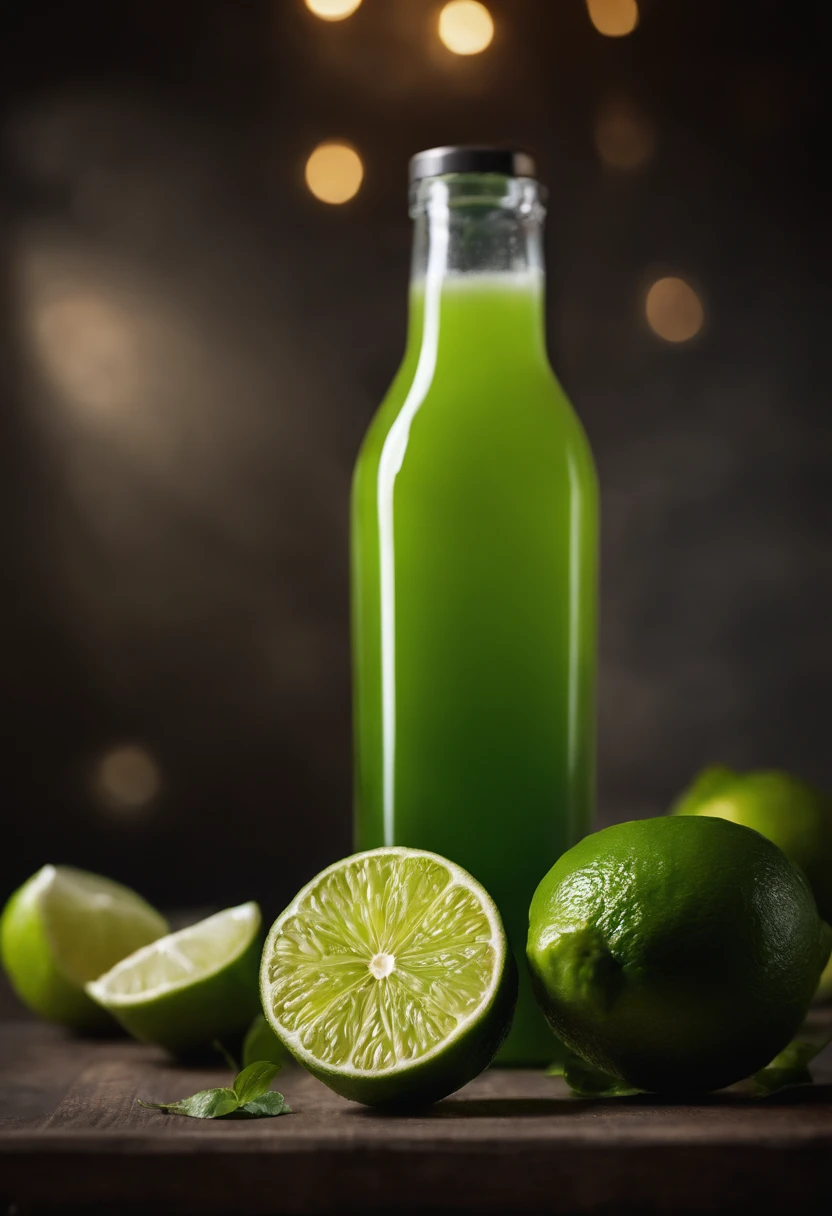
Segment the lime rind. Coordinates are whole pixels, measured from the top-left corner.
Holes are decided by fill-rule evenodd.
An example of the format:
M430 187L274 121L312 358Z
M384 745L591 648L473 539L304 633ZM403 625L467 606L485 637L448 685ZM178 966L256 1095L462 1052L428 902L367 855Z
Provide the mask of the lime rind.
M195 983L209 980L230 966L246 953L260 926L261 916L257 903L250 902L217 913L196 924L166 935L134 952L96 980L86 985L86 990L93 999L111 1009L145 1004L190 987ZM240 932L232 938L233 948L222 953L217 950L217 928L226 930L228 926L239 927ZM149 986L140 981L153 973L154 965L159 977L158 982Z
M301 1063L343 1095L373 1104L417 1097L430 1101L456 1088L489 1064L510 1022L516 991L516 970L497 909L484 889L459 866L435 854L399 846L360 853L327 868L307 885L272 926L262 957L261 992L265 1013L275 1033Z

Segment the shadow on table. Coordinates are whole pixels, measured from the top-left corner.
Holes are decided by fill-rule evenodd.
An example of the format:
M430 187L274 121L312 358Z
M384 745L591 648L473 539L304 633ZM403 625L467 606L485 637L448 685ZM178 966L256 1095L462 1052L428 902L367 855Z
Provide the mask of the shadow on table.
M588 1099L573 1097L516 1097L450 1098L430 1107L383 1112L386 1119L411 1118L434 1120L457 1120L474 1119L572 1117L578 1112L622 1109L639 1110L676 1109L688 1107L707 1108L746 1108L750 1105L768 1107L789 1107L828 1103L832 1102L832 1084L818 1084L791 1088L763 1099L735 1093L716 1093L685 1097L644 1094L610 1099ZM378 1117L378 1111L368 1107L350 1106L349 1115L360 1119Z
M577 1110L588 1107L592 1104L583 1100L567 1098L505 1098L459 1099L447 1099L435 1105L417 1108L387 1109L383 1110L383 1118L392 1120L413 1118L435 1120L473 1119L480 1118L537 1118L572 1115ZM348 1115L358 1118L378 1118L381 1112L375 1108L350 1105Z
M590 1105L586 1101L569 1098L506 1098L494 1098L446 1100L423 1112L426 1117L438 1119L515 1118L533 1118L559 1116L567 1116Z

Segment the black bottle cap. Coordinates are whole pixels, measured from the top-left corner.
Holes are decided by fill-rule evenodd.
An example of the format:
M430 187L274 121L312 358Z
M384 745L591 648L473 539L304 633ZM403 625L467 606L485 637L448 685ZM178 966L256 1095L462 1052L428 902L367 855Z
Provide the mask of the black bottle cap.
M410 184L422 179L456 173L493 174L502 176L532 178L536 177L536 167L533 158L524 151L490 147L464 146L448 146L423 151L410 158Z

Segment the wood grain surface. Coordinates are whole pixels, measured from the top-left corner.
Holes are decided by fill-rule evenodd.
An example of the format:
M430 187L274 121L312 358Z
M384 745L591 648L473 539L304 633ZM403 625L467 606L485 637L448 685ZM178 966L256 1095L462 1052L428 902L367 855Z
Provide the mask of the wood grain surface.
M492 1070L458 1094L428 1110L409 1116L380 1115L343 1101L298 1068L284 1070L278 1085L294 1109L294 1115L268 1120L203 1122L141 1109L135 1100L168 1101L212 1085L229 1084L227 1069L175 1067L156 1050L120 1040L90 1042L68 1039L57 1030L30 1023L0 1026L0 1213L137 1212L295 1214L398 1211L536 1213L696 1213L746 1210L795 1213L832 1213L832 1060L828 1051L814 1070L819 1083L760 1102L722 1094L688 1106L646 1098L588 1102L570 1098L561 1080L526 1071Z

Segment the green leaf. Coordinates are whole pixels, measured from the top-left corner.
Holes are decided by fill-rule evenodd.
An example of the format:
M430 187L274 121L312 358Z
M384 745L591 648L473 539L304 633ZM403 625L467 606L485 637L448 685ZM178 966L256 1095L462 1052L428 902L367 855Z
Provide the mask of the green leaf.
M828 1034L817 1040L795 1039L775 1057L767 1067L754 1074L752 1081L752 1091L755 1097L767 1097L787 1087L802 1084L811 1084L813 1080L808 1068L809 1063L828 1045L832 1042L832 1034Z
M222 1117L236 1111L239 1105L238 1097L234 1090L226 1088L218 1088L198 1092L190 1097L171 1103L148 1103L138 1098L138 1103L145 1108L158 1109L169 1113L203 1119Z
M138 1098L139 1104L145 1108L156 1109L169 1113L199 1118L246 1117L267 1117L291 1113L291 1109L281 1094L268 1090L281 1066L270 1061L256 1061L237 1074L233 1088L220 1088L202 1091L190 1097L171 1103L148 1103Z
M554 1063L547 1068L545 1075L554 1076L562 1076L574 1096L585 1098L608 1098L632 1096L644 1092L630 1086L616 1078L604 1073L575 1055L570 1053L561 1061Z
M244 1068L236 1077L234 1083L234 1091L241 1107L266 1093L275 1077L280 1070L280 1065L269 1061L257 1061Z
M270 1091L247 1103L240 1108L240 1113L244 1113L253 1117L266 1117L282 1115L291 1113L291 1109L281 1094L275 1091Z

